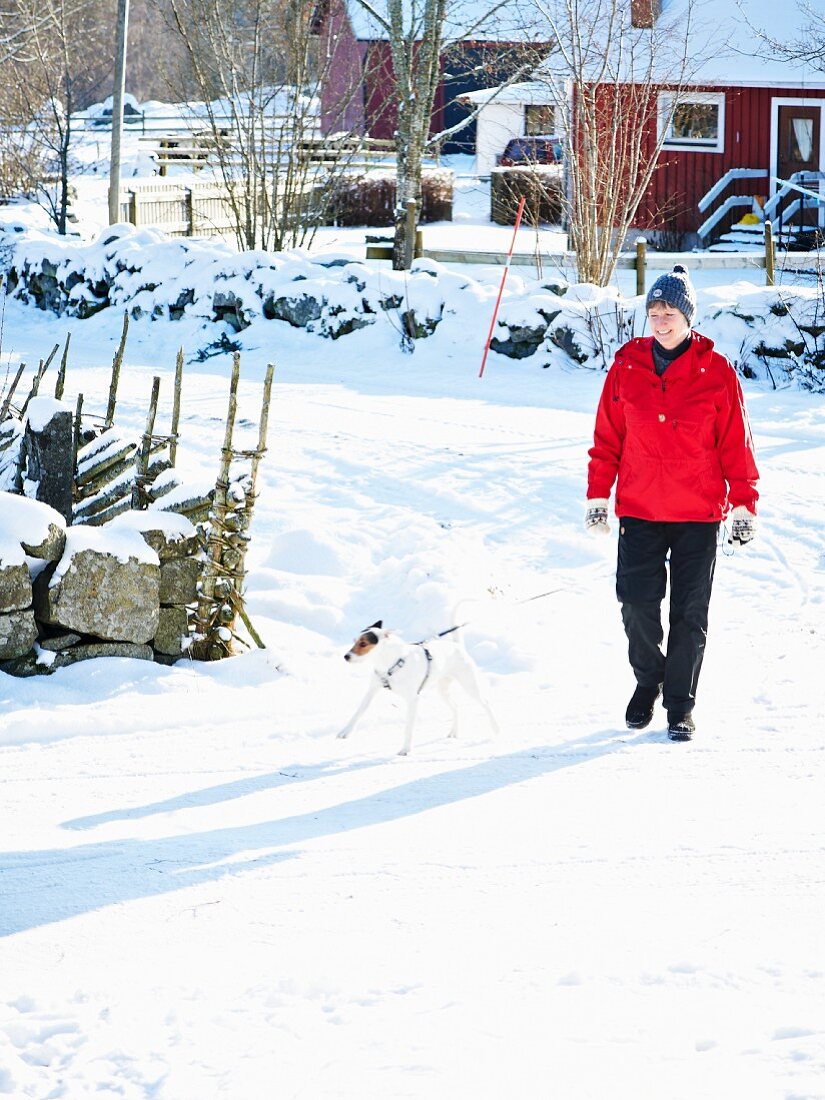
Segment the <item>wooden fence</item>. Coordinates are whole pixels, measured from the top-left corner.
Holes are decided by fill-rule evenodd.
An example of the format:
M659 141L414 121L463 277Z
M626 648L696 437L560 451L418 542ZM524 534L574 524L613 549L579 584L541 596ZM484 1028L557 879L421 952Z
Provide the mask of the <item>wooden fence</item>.
M149 181L144 184L134 183L120 193L120 217L122 221L140 227L158 228L173 236L222 236L234 232L235 222L226 188L223 184L209 181L191 181L186 183Z

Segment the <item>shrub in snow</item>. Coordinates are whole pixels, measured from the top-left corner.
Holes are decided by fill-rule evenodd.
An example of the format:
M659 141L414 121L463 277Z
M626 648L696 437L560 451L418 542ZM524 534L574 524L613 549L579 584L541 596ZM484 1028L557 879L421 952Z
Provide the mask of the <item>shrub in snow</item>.
M330 219L334 225L352 226L389 227L395 224L396 192L396 177L394 171L376 170L359 176L342 174L333 184L332 197L327 199ZM422 207L419 222L425 224L452 219L454 176L450 169L424 170L422 177Z
M522 219L525 225L536 225L542 223L556 224L561 220L563 188L563 175L559 166L545 166L538 165L525 168L516 167L495 169L491 174L491 220L497 224L514 225L520 200L524 197L525 203Z

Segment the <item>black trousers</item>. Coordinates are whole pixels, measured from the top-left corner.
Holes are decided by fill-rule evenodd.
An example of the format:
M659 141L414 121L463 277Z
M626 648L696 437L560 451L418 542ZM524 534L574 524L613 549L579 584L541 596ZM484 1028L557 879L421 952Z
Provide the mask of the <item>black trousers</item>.
M629 659L638 684L647 687L663 685L663 704L669 713L682 717L693 709L707 636L708 610L714 572L719 524L699 522L656 522L624 517L620 522L616 584L617 596L622 605L622 617L627 638ZM668 560L670 577L669 628L666 655L662 652L663 632L661 606L666 594Z

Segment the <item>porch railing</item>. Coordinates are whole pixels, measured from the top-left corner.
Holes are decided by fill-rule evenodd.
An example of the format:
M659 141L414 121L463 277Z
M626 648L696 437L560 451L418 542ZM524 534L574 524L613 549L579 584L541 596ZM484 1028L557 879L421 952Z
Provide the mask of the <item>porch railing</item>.
M740 168L728 170L699 201L698 210L703 213L712 206L730 184L737 180L767 178L769 172L764 169L751 169ZM696 232L703 244L714 229L731 209L741 206L751 207L753 203L753 195L731 195L709 215Z

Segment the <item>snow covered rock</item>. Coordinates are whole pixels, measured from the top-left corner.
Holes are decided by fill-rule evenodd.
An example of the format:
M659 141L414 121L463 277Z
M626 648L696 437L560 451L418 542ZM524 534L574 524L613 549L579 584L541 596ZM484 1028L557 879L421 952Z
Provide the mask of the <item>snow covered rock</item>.
M155 653L165 657L178 657L185 651L188 640L188 615L185 607L173 606L160 606L158 626L152 643Z
M151 646L125 642L92 642L71 645L63 649L56 649L39 643L17 658L4 663L4 671L14 676L21 677L49 674L61 668L89 659L105 657L119 657L150 661L154 658Z
M112 531L104 528L74 527L69 529L64 553L56 569L44 571L34 584L34 604L36 616L42 622L107 641L149 642L157 631L159 608L160 567L157 555L147 545L138 532L126 530Z
M66 525L62 516L46 504L11 493L2 491L0 495L0 564L26 564L26 557L48 562L56 562L61 556L65 540Z
M67 522L71 521L72 512L73 454L73 413L69 407L52 397L34 397L29 404L22 443L21 462L22 487L25 494L56 509Z
M17 611L31 606L32 600L32 585L29 570L25 564L0 565L0 612Z
M33 612L30 608L23 610L17 610L7 613L0 613L0 660L7 660L17 658L22 656L32 649L37 639L38 631Z

